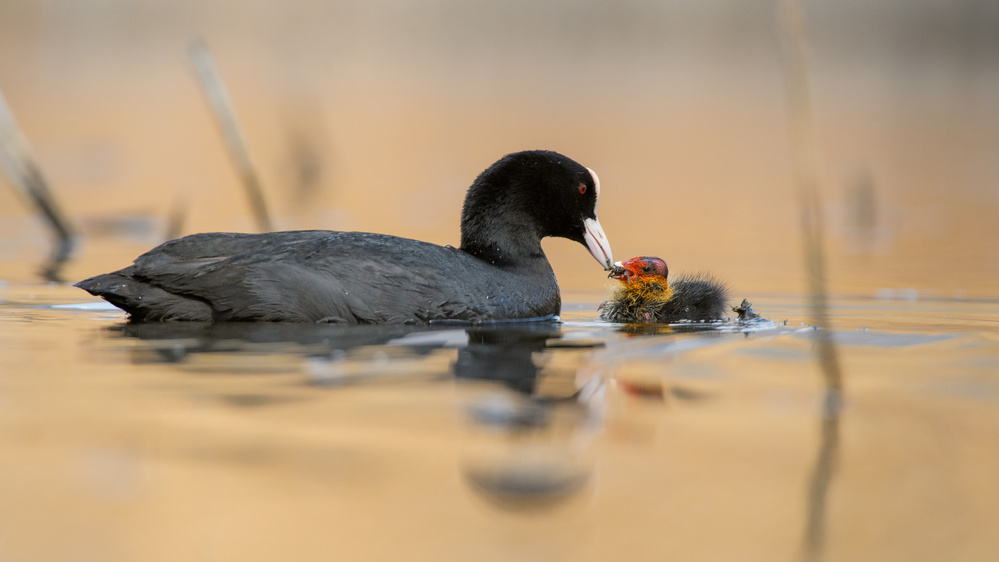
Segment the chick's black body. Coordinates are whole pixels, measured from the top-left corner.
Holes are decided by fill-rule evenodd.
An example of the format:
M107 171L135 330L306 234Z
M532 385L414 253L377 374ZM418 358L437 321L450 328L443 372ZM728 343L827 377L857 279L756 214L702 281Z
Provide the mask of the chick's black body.
M162 244L136 259L132 266L80 282L76 285L129 312L132 320L271 321L355 323L424 323L437 319L474 321L543 317L560 313L560 295L554 273L539 243L544 236L561 236L588 245L598 261L611 265L610 250L595 214L599 181L593 172L564 156L547 150L510 154L483 172L469 189L463 210L461 249L380 234L328 231L299 231L258 234L209 233L192 235Z
M727 311L726 303L728 299L727 289L713 278L693 276L681 276L670 282L671 297L665 300L653 297L642 298L638 295L629 295L626 288L618 289L613 296L602 304L600 311L600 318L608 321L620 323L675 323L681 321L711 321L724 319Z
M667 281L668 270L664 260L652 257L637 257L614 265L610 276L621 281L623 286L615 291L611 298L600 305L600 319L620 323L673 323L683 321L711 321L724 319L727 311L728 290L725 286L710 276L698 275L683 275Z

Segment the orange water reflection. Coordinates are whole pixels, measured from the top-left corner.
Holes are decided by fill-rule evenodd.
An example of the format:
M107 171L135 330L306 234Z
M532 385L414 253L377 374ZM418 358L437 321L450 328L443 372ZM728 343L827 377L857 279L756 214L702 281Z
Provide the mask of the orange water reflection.
M198 550L210 559L335 558L388 559L506 559L523 555L590 560L675 556L694 560L796 558L803 548L811 510L821 506L827 559L983 560L997 547L993 533L999 499L993 476L999 465L991 443L999 427L999 344L996 303L946 303L947 314L962 319L959 326L922 322L942 315L934 302L898 306L890 301L834 301L834 323L847 378L836 459L822 461L822 390L797 301L757 299L757 310L789 321L778 329L749 333L681 333L633 336L596 321L592 305L567 313L567 323L514 329L348 330L295 326L127 326L119 313L57 306L78 301L70 288L10 285L0 293L0 430L3 440L0 522L6 554L20 560L60 559L78 553L109 560L174 559ZM831 471L819 504L809 490L818 462Z

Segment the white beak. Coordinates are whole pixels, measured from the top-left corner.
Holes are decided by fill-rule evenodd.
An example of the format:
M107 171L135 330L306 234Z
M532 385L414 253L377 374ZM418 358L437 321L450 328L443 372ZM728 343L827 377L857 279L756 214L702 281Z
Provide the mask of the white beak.
M612 251L602 227L597 219L584 219L584 239L591 254L605 269L611 269L613 262Z

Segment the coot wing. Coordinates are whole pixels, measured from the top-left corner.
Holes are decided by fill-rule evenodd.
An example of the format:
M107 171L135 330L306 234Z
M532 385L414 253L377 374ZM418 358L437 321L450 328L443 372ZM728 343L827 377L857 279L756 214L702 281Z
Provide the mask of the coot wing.
M475 314L475 307L462 299L461 271L448 271L456 268L455 256L459 251L413 240L375 234L319 231L258 235L196 235L166 244L136 259L132 276L168 293L195 299L209 304L216 320L238 320L355 323L396 323L411 320L424 321L443 315L462 318Z

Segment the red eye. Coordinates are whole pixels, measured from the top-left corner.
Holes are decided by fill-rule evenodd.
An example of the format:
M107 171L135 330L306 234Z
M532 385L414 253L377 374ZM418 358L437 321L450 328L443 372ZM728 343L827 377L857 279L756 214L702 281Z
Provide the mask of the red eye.
M578 190L579 188L579 193L582 195L586 193L587 189L587 186L584 184L580 184Z

